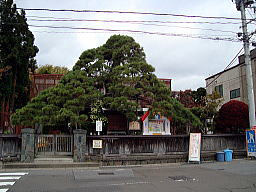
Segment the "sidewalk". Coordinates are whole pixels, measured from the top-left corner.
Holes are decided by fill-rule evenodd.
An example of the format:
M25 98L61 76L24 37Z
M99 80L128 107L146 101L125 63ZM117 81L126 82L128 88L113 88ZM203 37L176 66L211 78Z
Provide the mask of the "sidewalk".
M73 162L73 159L71 158L36 158L33 163L12 162L1 162L0 167L0 168L5 169L13 169L40 168L74 168L95 167L99 167L99 163L97 162Z
M161 167L176 168L180 168L199 167L205 169L210 169L218 171L222 171L236 174L249 175L256 175L256 160L244 159L234 159L230 162L205 161L198 164L193 163L191 164L182 162L180 163L171 163L155 164L133 165L108 166L101 166L99 162L73 162L71 158L70 159L60 158L56 159L50 158L45 158L41 159L37 159L32 163L10 162L0 162L0 169L22 169L39 168L37 169L44 168L101 168L105 169L112 168L132 168L139 167L143 168L152 167Z

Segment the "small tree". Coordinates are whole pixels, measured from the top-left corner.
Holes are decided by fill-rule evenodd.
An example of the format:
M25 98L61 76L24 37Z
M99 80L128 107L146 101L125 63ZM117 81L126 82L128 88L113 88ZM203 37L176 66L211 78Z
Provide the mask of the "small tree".
M176 92L172 92L172 97L176 98L179 102L181 102L184 106L188 108L199 107L204 107L206 103L206 89L201 87L196 90L193 91L189 89L189 90L182 91Z
M246 103L239 101L235 100L231 100L225 104L220 108L219 113L216 119L215 118L216 123L216 127L215 132L222 133L242 133L247 128L249 128L249 117L248 106Z
M201 87L199 88L195 91L192 91L191 95L192 95L194 101L198 107L204 107L206 104L206 89Z
M219 105L223 102L223 100L217 92L213 92L213 93L208 95L204 97L199 97L200 105L197 106L199 107L195 107L191 108L191 110L200 120L202 122L201 131L206 134L209 131L214 131L215 127L214 123L214 119L218 113L218 109ZM201 93L198 95L204 95L204 91L203 90L199 88Z
M68 73L69 71L69 69L65 67L59 66L48 65L44 65L35 70L36 73L41 74L64 74L64 75Z

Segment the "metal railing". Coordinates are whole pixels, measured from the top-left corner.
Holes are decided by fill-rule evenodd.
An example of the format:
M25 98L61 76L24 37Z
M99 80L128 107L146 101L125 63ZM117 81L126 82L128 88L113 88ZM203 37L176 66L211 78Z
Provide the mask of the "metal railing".
M73 136L71 135L37 135L35 145L36 151L36 155L41 156L46 156L65 155L72 155L73 153Z

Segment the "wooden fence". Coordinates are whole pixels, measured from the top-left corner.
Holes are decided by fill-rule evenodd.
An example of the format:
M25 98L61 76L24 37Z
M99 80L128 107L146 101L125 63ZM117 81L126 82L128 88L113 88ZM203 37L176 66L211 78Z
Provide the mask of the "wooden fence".
M202 138L202 151L204 152L211 151L215 152L216 151L220 151L228 148L233 150L236 151L246 150L246 138L245 134L220 134L218 135L203 135Z
M21 149L21 137L17 135L0 135L0 158L4 160L5 159L14 159L18 160L20 159Z
M168 162L187 161L189 144L189 135L151 136L133 136L87 136L87 150L89 159L96 159L102 161L104 165L121 164L127 164L127 162L133 164L140 160L140 162L144 161L147 163L164 162ZM234 157L241 157L246 155L245 135L237 134L221 134L219 135L202 135L202 144L201 148L203 160L211 160L215 158L215 154L217 151L221 151L228 148L234 150ZM102 140L102 149L93 149L93 140Z
M187 161L189 144L189 135L149 136L134 135L124 136L106 135L104 136L87 136L87 144L83 149L85 152L88 159L101 161L103 165L132 164L174 162L183 161ZM221 134L219 135L202 135L202 144L201 148L202 154L202 160L210 160L214 159L215 154L217 151L221 151L227 148L234 150L234 158L246 156L246 152L245 135L237 134ZM14 135L0 135L0 158L13 158L20 159L21 147L21 137ZM102 149L93 149L93 140L102 140ZM38 146L42 147L40 144L44 144L44 142L38 144Z

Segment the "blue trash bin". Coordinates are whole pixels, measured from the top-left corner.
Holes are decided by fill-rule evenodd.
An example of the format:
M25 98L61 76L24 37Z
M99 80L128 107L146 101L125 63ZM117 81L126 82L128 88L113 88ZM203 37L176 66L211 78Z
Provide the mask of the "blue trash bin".
M228 162L232 161L232 155L233 151L228 149L226 149L225 151L224 149L225 157L225 161Z
M216 156L217 161L222 162L224 162L224 152L218 152L217 151Z

